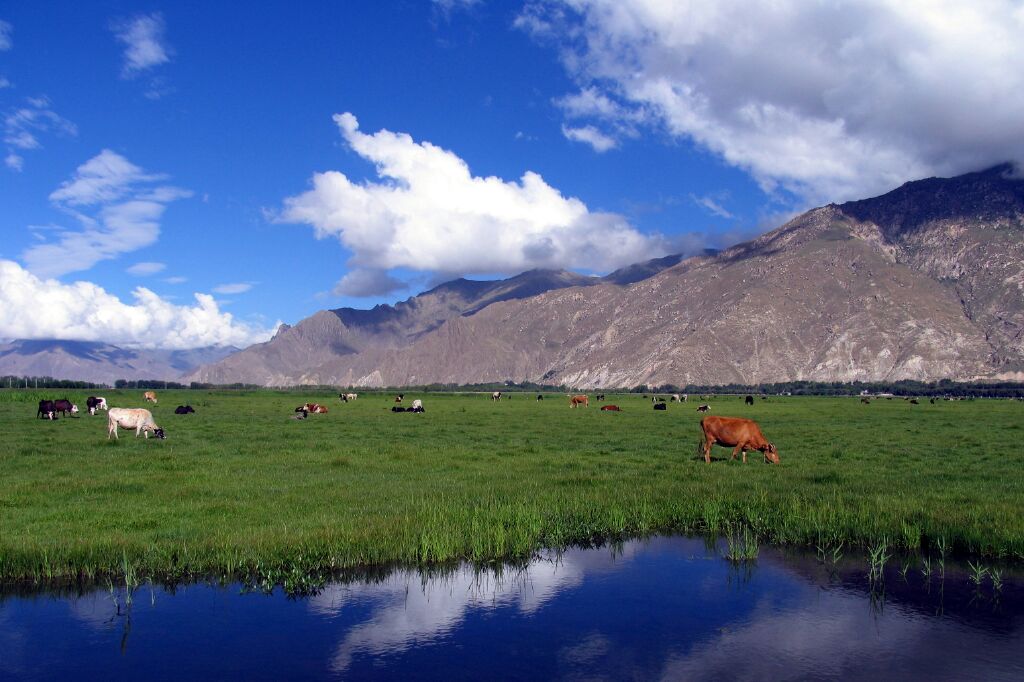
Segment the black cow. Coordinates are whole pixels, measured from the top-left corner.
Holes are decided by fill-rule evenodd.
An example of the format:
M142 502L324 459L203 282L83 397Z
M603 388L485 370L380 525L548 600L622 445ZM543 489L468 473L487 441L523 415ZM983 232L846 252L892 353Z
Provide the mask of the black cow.
M396 413L403 412L407 412L406 408L397 406L393 406L391 409L392 412Z
M606 394L599 394L596 396L596 400L599 401L604 401L606 396L604 395Z
M60 399L53 402L55 412L61 412L65 417L69 414L75 415L78 411L78 407L66 399Z
M749 395L748 394L745 398L745 404L748 405L752 405L754 404L754 400L753 396Z
M175 414L182 415L193 413L195 413L195 411L190 405L182 406L179 405L175 410Z
M86 402L88 411L90 415L94 415L98 409L107 409L107 404L104 397L89 396Z
M424 413L425 411L423 407L422 406L418 406L416 407L412 407L407 409L406 411L412 413Z
M53 420L57 419L55 406L53 400L40 400L38 404L37 418L41 418Z
M667 405L663 402L659 403L655 403L652 408L655 410L667 410Z
M538 393L536 400L538 401L540 401L544 400L544 396L539 394Z

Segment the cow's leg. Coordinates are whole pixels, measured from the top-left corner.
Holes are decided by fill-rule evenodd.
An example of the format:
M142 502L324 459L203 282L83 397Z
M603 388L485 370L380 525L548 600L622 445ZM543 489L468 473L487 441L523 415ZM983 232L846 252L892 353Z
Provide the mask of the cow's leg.
M117 432L117 428L116 424L108 424L108 441L110 438L111 434L113 434L114 438L119 440Z
M744 446L742 450L742 461L745 465L747 462L747 448L744 444Z
M743 444L741 443L736 446L732 451L731 460L736 460L737 456L741 449L743 449ZM743 452L744 456L744 462L746 454L744 448Z
M704 457L706 463L710 464L711 460L710 456L711 448L715 440L711 437L706 437L704 447Z

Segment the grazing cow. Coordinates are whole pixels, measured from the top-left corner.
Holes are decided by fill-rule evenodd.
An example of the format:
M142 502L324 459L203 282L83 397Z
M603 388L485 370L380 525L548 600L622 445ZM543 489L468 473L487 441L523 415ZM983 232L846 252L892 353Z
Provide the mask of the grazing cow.
M672 402L682 402L681 395L682 394L672 394L671 399Z
M346 402L351 401L355 401L359 395L355 393L346 393L345 396Z
M108 408L105 398L89 396L86 403L90 415L95 415L97 409L107 410Z
M701 404L697 409L697 411L702 413L706 413L710 411L710 406L707 404Z
M573 408L577 407L578 405L582 405L585 407L589 407L589 401L588 396L584 395L577 395L570 398L570 407Z
M542 401L544 400L544 396L540 394L538 394L536 400L538 401Z
M742 462L747 463L747 450L756 450L763 453L765 463L779 464L780 460L777 449L774 444L767 441L756 422L748 419L713 416L709 416L701 419L701 426L704 436L703 452L706 463L711 463L710 453L712 445L719 444L728 447L733 447L732 457L734 461L738 452L742 451Z
M618 406L611 404L605 405L600 408L601 411L618 412L622 411Z
M653 409L656 410L667 411L667 405L664 403L656 403L653 405Z
M930 398L930 404L935 404L935 398Z
M79 412L77 405L72 404L68 399L61 399L54 401L54 411L61 412L65 417L69 414L73 415Z
M870 404L871 402L869 398L867 397L860 397L860 402L864 404Z
M753 405L754 403L754 399L752 395L747 395L745 398L745 404L748 405Z
M158 439L165 439L165 434L163 429L157 426L150 411L142 408L113 408L108 411L108 441L112 434L115 439L119 439L117 431L118 427L129 429L135 429L135 435L144 434L147 439L151 430Z
M144 400L152 403L157 404L158 402L155 392L151 391L145 391L144 394Z
M400 403L402 402L404 398L404 394L398 394L395 398L394 402L396 403Z
M175 410L175 414L182 415L190 414L191 413L195 413L195 410L190 405L182 406L179 405Z
M406 412L406 408L397 406L392 406L391 411L395 413L402 412Z
M491 395L492 402L493 401L498 401L501 399L502 393L499 391L494 391Z
M346 396L346 394L339 394L338 396L341 401L344 402L348 402L348 400Z
M604 401L606 396L604 395L606 394L599 394L594 398L598 401Z
M54 420L57 418L55 405L53 400L40 400L38 404L37 418L41 418L45 419Z
M688 394L684 394L681 394L681 401L679 402L687 402L688 400Z
M909 400L910 403L915 405L919 404L919 401L915 398Z

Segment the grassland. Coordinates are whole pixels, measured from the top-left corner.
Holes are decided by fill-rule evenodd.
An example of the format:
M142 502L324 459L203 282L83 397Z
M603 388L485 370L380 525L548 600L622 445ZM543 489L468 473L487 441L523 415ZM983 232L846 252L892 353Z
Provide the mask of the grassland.
M637 395L608 396L625 411L605 414L595 408L570 410L564 396L549 395L542 403L522 394L495 404L485 395L423 394L426 414L392 414L389 396L362 393L357 402L342 405L333 393L162 391L153 415L169 436L166 441L137 439L122 431L120 441L107 441L105 415L45 421L33 418L39 397L65 397L50 391L0 391L0 580L87 578L125 570L166 579L201 574L255 575L466 559L481 562L524 557L539 549L665 532L719 534L738 523L750 528L761 541L813 545L866 545L885 539L891 547L926 551L941 537L958 553L1015 559L1024 558L1023 403L1007 401L970 401L912 405L900 399L864 405L851 398L773 398L748 407L735 397L711 399L713 414L754 417L780 449L782 466L727 461L729 450L718 448L711 466L698 459L699 417L692 403L657 412ZM330 414L291 420L293 407L309 399L329 405ZM141 391L104 391L113 406L141 406ZM196 415L173 415L175 405L189 402ZM86 392L66 396L84 406Z

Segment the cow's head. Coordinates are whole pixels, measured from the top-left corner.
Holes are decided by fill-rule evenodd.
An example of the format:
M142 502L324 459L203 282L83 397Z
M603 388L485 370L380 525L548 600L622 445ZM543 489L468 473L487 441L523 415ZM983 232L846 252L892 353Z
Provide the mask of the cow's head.
M164 430L161 428L157 428L155 429L154 430L154 434L156 438L161 439L165 439L166 437Z
M77 414L79 411L77 405L72 404L71 411L70 409L71 414Z
M764 451L764 459L765 463L776 464L780 464L780 458L776 447L773 443L768 443Z

